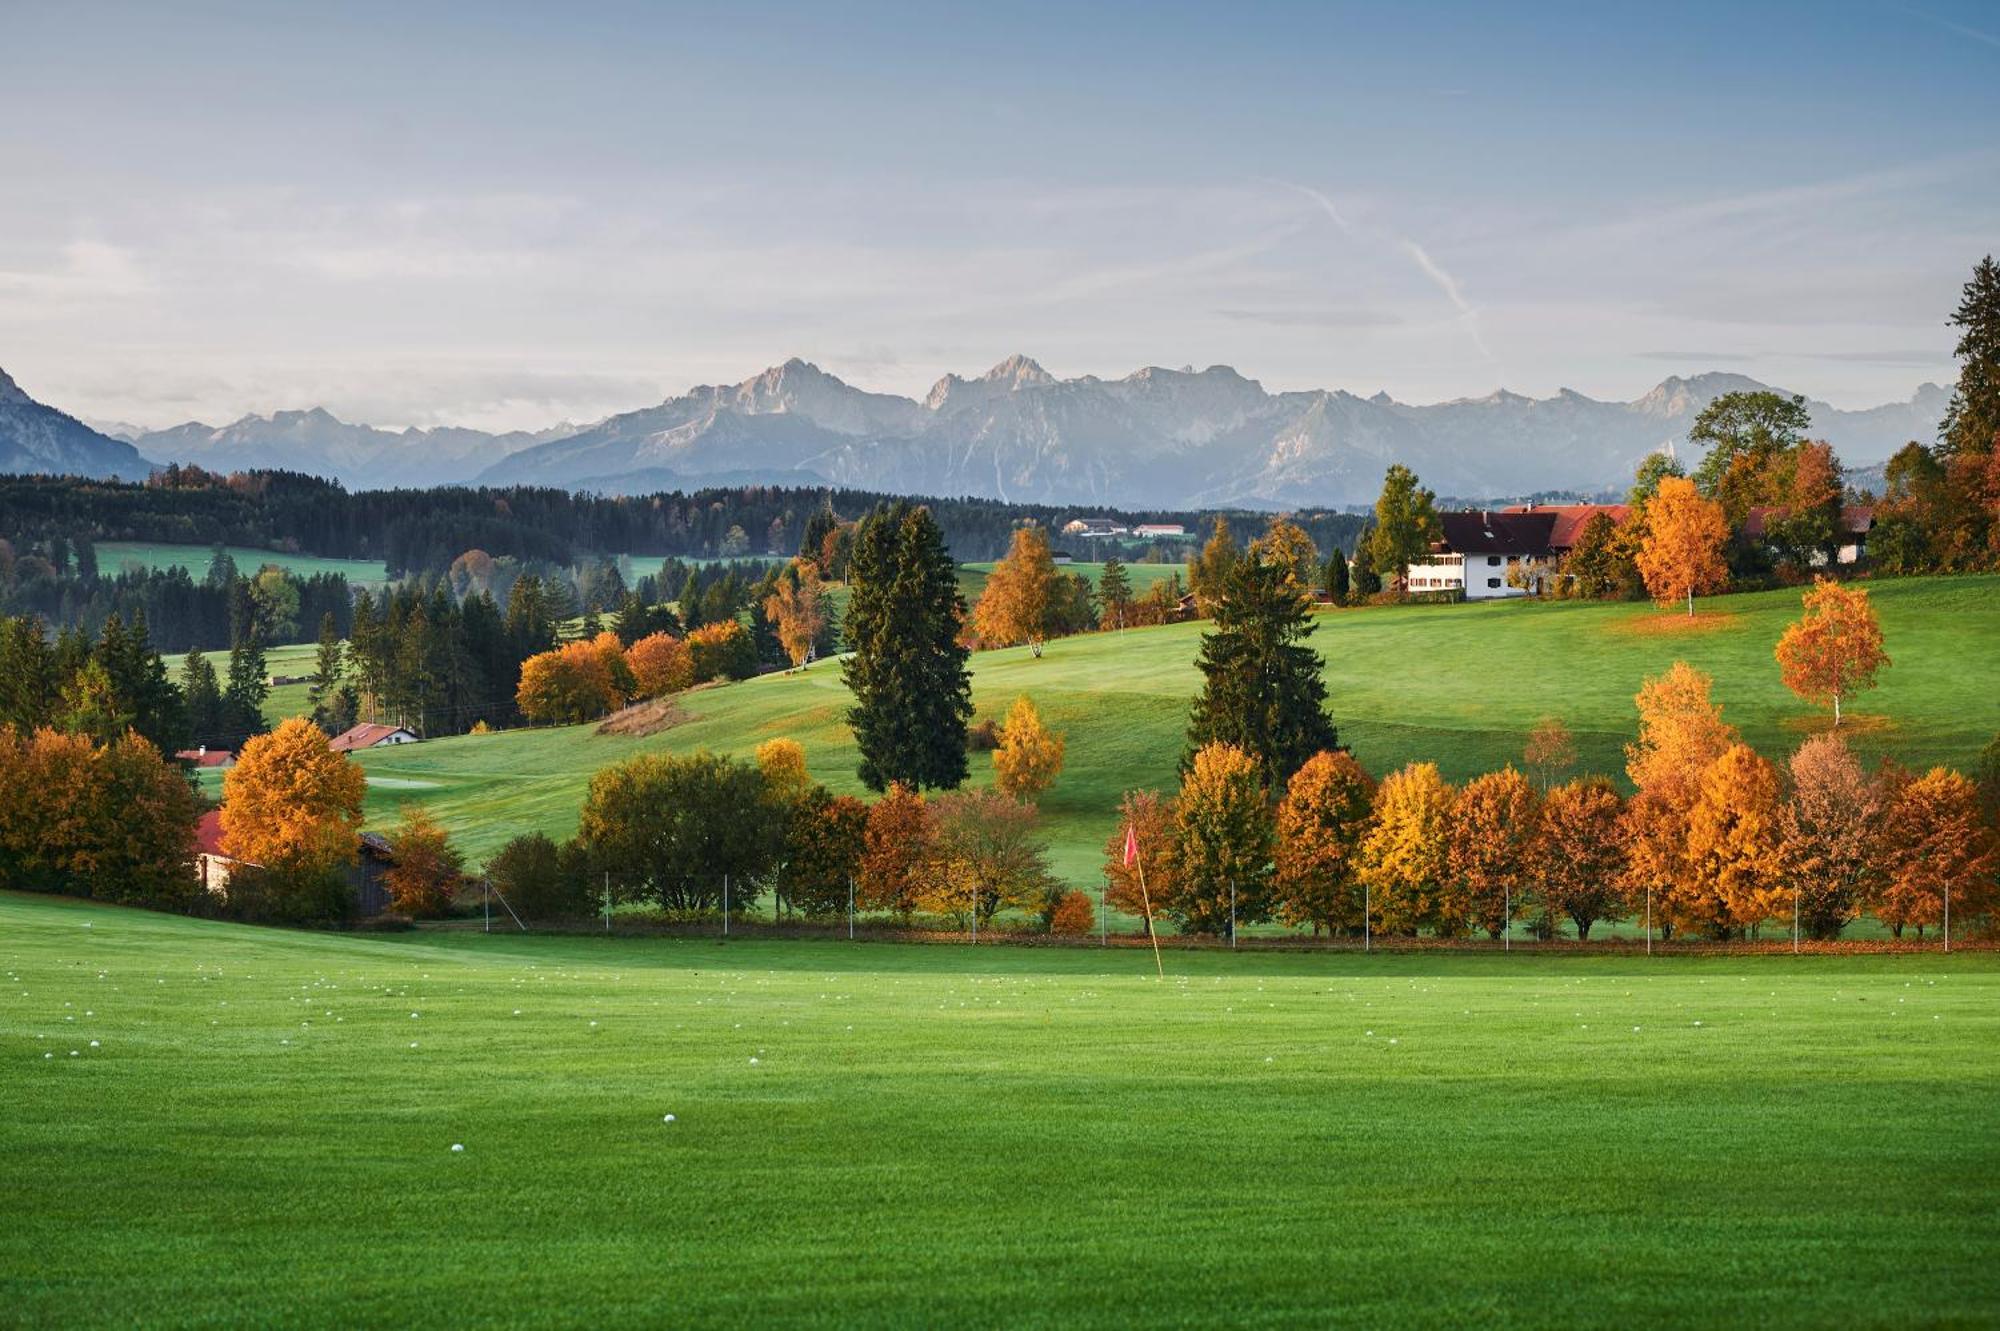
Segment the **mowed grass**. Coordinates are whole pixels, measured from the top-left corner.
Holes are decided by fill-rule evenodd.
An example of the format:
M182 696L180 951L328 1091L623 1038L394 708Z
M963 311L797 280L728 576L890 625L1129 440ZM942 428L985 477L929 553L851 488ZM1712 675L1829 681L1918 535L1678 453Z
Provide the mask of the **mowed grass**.
M301 578L326 573L344 573L352 585L376 586L388 580L384 561L311 556L248 547L228 546L227 551L241 573L251 575L267 564L275 565ZM102 541L95 546L100 572L110 575L132 563L150 569L186 568L197 580L205 575L213 558L213 547L200 545L113 541Z
M1725 716L1765 753L1780 758L1827 718L1784 689L1771 651L1786 625L1800 614L1797 590L1715 598L1703 604L1698 632L1647 605L1497 603L1336 610L1321 613L1312 643L1326 657L1331 713L1360 761L1380 775L1412 760L1434 760L1453 781L1520 760L1526 734L1543 715L1560 716L1576 735L1583 770L1623 776L1623 747L1635 733L1634 695L1644 679L1682 658L1713 674ZM690 721L645 739L599 736L593 726L527 730L433 741L359 756L371 779L370 818L387 823L406 799L427 802L478 862L521 830L570 836L591 773L636 752L709 749L747 757L763 740L786 735L804 744L813 774L838 792L864 793L854 774L859 758L843 715L851 702L835 661L822 661L809 670L691 692L681 701ZM999 717L1017 696L1028 695L1068 741L1065 773L1041 801L1056 871L1077 884L1095 884L1123 790L1174 788L1189 704L1200 683L1194 661L1205 622L1060 639L1038 661L1023 648L977 653L972 659L978 715ZM1894 662L1875 690L1849 704L1852 742L1865 758L1968 766L2000 727L2000 577L1880 580L1869 584ZM973 755L973 784L992 780L991 756Z
M1170 953L1164 984L1143 951L419 933L395 938L260 930L55 900L0 895L0 1319L11 1325L1356 1325L1992 1325L2000 1311L2000 958L1989 954L1696 958Z

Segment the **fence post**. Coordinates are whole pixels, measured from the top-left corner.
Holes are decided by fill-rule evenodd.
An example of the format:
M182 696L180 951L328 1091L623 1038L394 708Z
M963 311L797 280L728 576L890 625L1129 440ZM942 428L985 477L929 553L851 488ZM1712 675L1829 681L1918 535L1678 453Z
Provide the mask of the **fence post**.
M1100 882L1100 898L1098 912L1100 927L1100 947L1108 947L1108 919L1106 898L1107 894L1105 884Z
M1511 951L1511 882L1503 884L1503 952Z
M611 925L611 906L609 894L608 870L604 873L603 894L603 911L605 932L609 934Z
M853 875L849 874L849 891L848 914L849 938L851 942L855 936L855 891Z
M730 896L730 884L729 875L725 873L723 877L723 908L722 929L723 937L727 938L729 934Z
M1943 951L1948 954L1950 950L1950 893L1948 882L1943 889Z
M1800 950L1800 889L1795 886L1794 895L1794 950L1795 956Z
M1229 937L1232 950L1236 949L1236 911L1235 888L1233 877L1229 880L1230 898L1230 916Z
M1364 952L1372 952L1372 886L1364 881Z

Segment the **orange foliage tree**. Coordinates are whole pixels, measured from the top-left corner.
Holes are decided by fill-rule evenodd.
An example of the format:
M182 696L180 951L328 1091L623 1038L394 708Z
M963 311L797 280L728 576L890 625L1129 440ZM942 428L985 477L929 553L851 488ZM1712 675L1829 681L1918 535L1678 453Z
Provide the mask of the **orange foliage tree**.
M1153 916L1163 915L1162 903L1179 892L1174 846L1176 819L1173 802L1155 791L1128 791L1121 800L1119 823L1106 841L1103 871L1107 884L1105 904L1141 920L1147 918L1148 902ZM1125 854L1128 828L1134 836L1137 863L1126 865ZM1143 893L1140 880L1142 871L1145 880Z
M892 783L880 798L870 806L866 822L859 877L860 901L867 909L891 912L907 920L931 892L935 871L934 830L930 807L921 794L900 783Z
M784 900L810 917L837 916L847 908L851 888L859 899L859 873L865 846L870 806L850 796L833 796L822 787L813 784L793 810L789 820L784 855L785 867Z
M1937 766L1922 776L1901 784L1890 806L1883 841L1887 884L1875 904L1875 914L1900 938L1906 927L1924 928L1942 922L1948 894L1953 919L1969 919L1993 909L1996 860L1995 833L1982 817L1976 785L1961 773Z
M344 754L331 751L326 735L304 718L293 717L271 732L249 739L224 777L221 821L224 851L237 859L284 870L319 872L353 862L356 854L366 785L362 770Z
M1819 705L1832 702L1835 726L1839 727L1843 700L1874 685L1876 673L1891 662L1883 647L1883 634L1866 590L1819 578L1803 598L1805 615L1788 627L1774 650L1786 687L1805 700Z
M1675 928L1699 927L1711 917L1701 911L1688 850L1688 819L1708 768L1737 741L1736 731L1722 720L1721 708L1710 700L1711 679L1682 661L1644 683L1635 700L1639 714L1639 738L1626 748L1627 772L1637 790L1626 811L1627 881L1635 914L1642 910L1640 902L1650 894L1654 912L1670 937Z
M924 905L964 922L974 915L983 927L1002 909L1010 908L1036 912L1046 926L1061 893L1046 863L1046 845L1037 833L1037 815L1034 807L991 788L948 792L932 801L933 850L935 867Z
M1047 636L1047 627L1057 575L1045 528L1031 523L1015 529L1008 555L996 564L972 613L973 626L981 639L996 646L1026 642L1035 658L1041 656Z
M1385 779L1377 792L1373 824L1362 846L1359 875L1369 894L1375 929L1392 934L1414 934L1421 925L1439 923L1439 910L1449 871L1449 843L1453 791L1433 763L1411 763Z
M1290 779L1276 813L1275 894L1277 916L1289 925L1311 924L1313 932L1358 929L1361 922L1361 902L1356 876L1361 848L1372 819L1376 783L1351 755L1343 751L1323 751L1310 758Z
M401 821L389 837L392 863L383 876L397 912L421 918L435 918L445 915L463 878L463 855L451 845L447 833L424 806L412 803L403 806Z
M1720 590L1728 584L1728 570L1722 553L1730 532L1721 506L1699 494L1692 480L1666 475L1646 508L1646 536L1635 561L1649 593L1662 607L1685 599L1688 616L1693 616L1693 598L1698 594Z
M1687 901L1706 933L1723 940L1737 931L1750 932L1791 904L1780 873L1780 815L1782 790L1777 767L1740 742L1732 746L1703 773L1696 799L1689 812L1687 854L1692 876Z
M1013 798L1032 802L1052 784L1062 769L1066 748L1064 737L1044 725L1036 708L1027 696L1016 699L1006 715L1002 728L1003 739L994 754L996 782L1001 790Z
M1214 934L1228 931L1233 896L1235 920L1242 924L1268 919L1272 908L1271 885L1274 826L1272 810L1262 784L1262 765L1248 751L1217 741L1198 749L1175 804L1175 890L1165 907L1187 932Z
M1539 811L1534 790L1521 773L1511 767L1482 774L1463 786L1452 805L1448 837L1448 886L1439 913L1441 927L1454 934L1465 928L1484 928L1492 938L1500 938L1520 904L1539 828Z
M1061 894L1049 921L1049 932L1054 935L1071 937L1088 935L1095 927L1095 913L1088 894L1073 890Z
M665 632L657 632L641 638L625 650L626 662L633 676L634 698L651 698L682 691L694 683L694 665L691 651L685 642Z
M626 705L636 685L616 635L607 631L593 638L571 641L554 650L531 656L523 663L517 688L517 704L523 715L534 721L571 725L601 717Z
M729 619L696 628L689 633L686 640L692 654L693 672L697 683L721 678L740 680L753 677L757 671L755 647L750 634L739 620Z
M1271 521L1265 533L1250 543L1249 554L1284 568L1286 586L1297 595L1310 597L1318 579L1320 561L1317 546L1308 533L1288 517L1278 517Z
M812 658L816 642L826 626L828 615L827 601L818 566L813 560L799 559L777 580L775 588L765 599L764 612L775 626L779 642L796 668L804 668Z
M0 727L0 888L53 892L163 907L185 906L199 888L192 866L196 800L188 781L145 739L130 730L100 748L85 737L44 729L24 738L10 727Z
M1539 838L1535 844L1532 874L1541 917L1538 928L1544 936L1554 936L1565 917L1574 925L1579 940L1586 940L1596 921L1619 918L1625 865L1624 828L1625 802L1611 782L1601 777L1588 777L1558 786L1548 792L1542 804Z
M1780 864L1786 888L1794 895L1802 930L1815 939L1833 939L1877 892L1881 881L1881 851L1877 844L1883 799L1841 737L1825 733L1808 738L1789 760L1792 792L1780 815Z

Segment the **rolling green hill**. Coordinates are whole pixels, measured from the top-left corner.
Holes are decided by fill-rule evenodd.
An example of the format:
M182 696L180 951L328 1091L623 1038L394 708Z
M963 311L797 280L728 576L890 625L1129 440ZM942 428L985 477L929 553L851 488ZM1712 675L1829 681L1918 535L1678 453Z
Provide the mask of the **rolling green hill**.
M1497 603L1327 611L1312 642L1326 658L1332 709L1345 743L1377 774L1413 760L1433 760L1458 781L1519 758L1526 732L1542 715L1559 715L1576 734L1584 769L1620 775L1634 722L1632 698L1642 679L1682 657L1714 675L1726 716L1766 753L1782 754L1824 719L1782 688L1771 649L1800 604L1797 590L1715 598L1690 632L1683 620L1642 605ZM805 745L813 773L837 791L861 793L838 664L695 691L682 700L690 721L658 735L639 739L600 736L588 725L437 740L360 757L371 778L370 818L387 822L409 798L429 804L477 861L521 830L569 835L590 773L637 751L709 748L745 756L766 739L788 735ZM1199 682L1192 662L1205 624L1192 623L1059 640L1037 661L1023 648L975 654L975 698L982 716L1000 714L1017 695L1027 693L1068 740L1067 770L1042 802L1058 872L1078 883L1093 883L1122 790L1174 785L1187 706ZM1894 662L1877 689L1852 704L1851 736L1859 752L1914 764L1967 764L2000 727L2000 577L1882 581L1870 585ZM991 781L990 758L974 756L974 781Z
M1692 957L1169 953L1164 984L1144 951L617 938L426 931L393 937L261 929L0 893L0 1321L12 1326L1565 1326L1981 1326L2000 1310L1992 1217L2000 1206L2000 968L1994 955Z

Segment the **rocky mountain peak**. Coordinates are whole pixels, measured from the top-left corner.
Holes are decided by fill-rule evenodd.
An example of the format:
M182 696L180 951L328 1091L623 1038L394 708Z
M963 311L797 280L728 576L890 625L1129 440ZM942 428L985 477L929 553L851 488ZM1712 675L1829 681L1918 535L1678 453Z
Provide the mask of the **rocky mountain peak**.
M1005 385L1012 388L1040 387L1052 385L1057 382L1037 361L1024 355L1016 354L1010 356L993 367L983 377L986 382Z
M4 369L0 369L0 403L27 403L32 401Z

